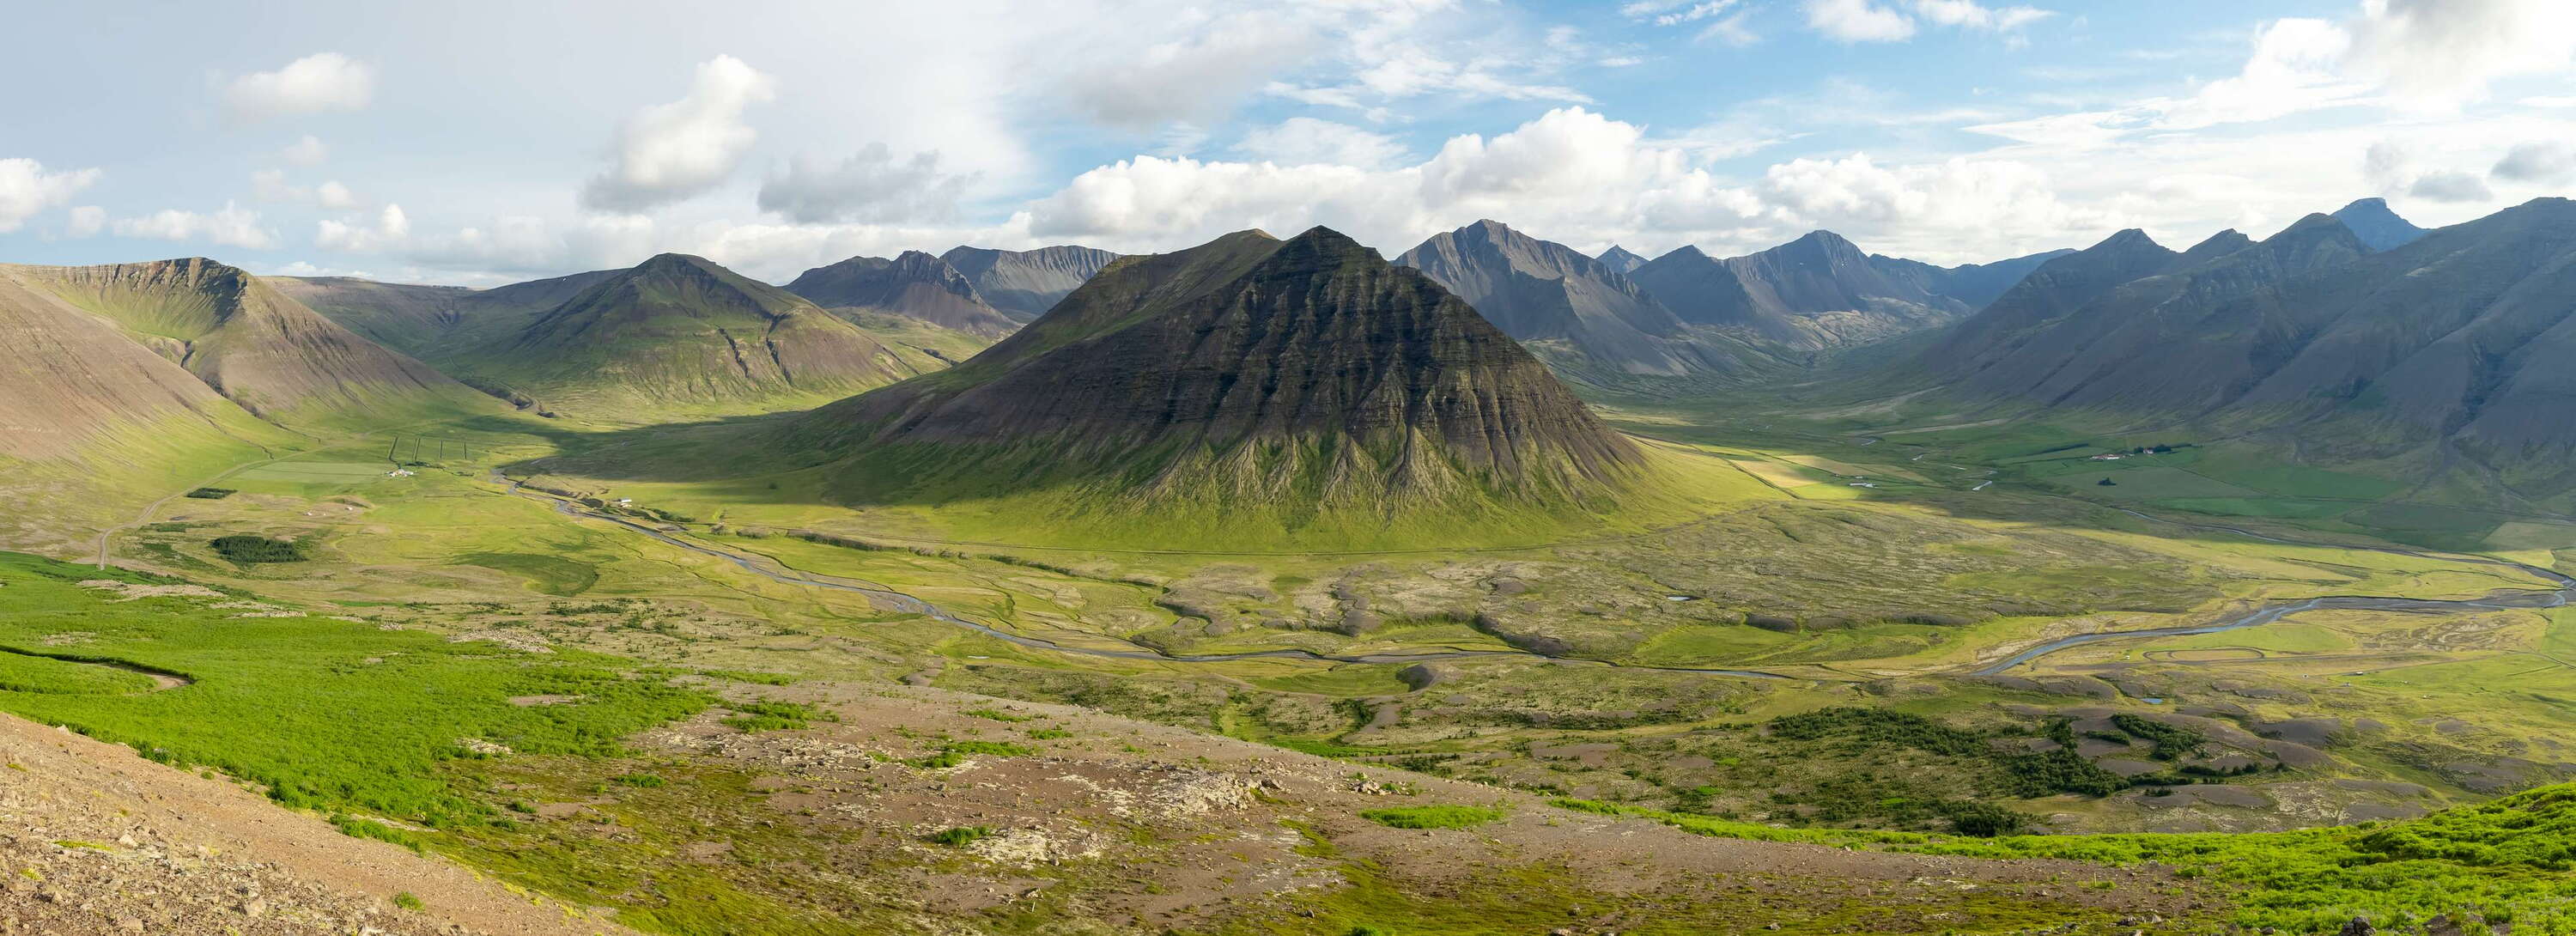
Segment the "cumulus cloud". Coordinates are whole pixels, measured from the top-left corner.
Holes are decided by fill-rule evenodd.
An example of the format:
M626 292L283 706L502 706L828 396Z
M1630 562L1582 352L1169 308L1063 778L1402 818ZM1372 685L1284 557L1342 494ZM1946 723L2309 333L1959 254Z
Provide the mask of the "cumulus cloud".
M2351 70L2384 83L2395 95L2418 105L2445 108L2484 97L2491 82L2510 76L2563 71L2576 61L2576 5L2560 0L2363 0L2361 14L2352 21Z
M47 172L38 160L23 158L0 159L0 233L15 231L36 214L68 203L72 196L96 182L102 173L96 168Z
M1878 5L1868 0L1803 0L1803 10L1809 27L1836 41L1846 43L1877 42L1898 42L1912 38L1917 29L1911 18L1896 10Z
M325 220L318 222L314 244L324 250L354 252L375 252L403 245L409 240L411 233L410 221L399 205L389 204L370 222L356 221Z
M1027 234L1041 241L1080 240L1135 250L1165 250L1250 226L1285 235L1322 223L1394 252L1428 234L1482 217L1498 217L1540 236L1584 245L1621 241L1643 246L1698 242L1723 252L1757 249L1827 226L1881 247L1939 260L1990 259L2021 240L2097 236L2120 220L2104 212L2080 210L2057 198L2045 173L2026 164L1960 158L1920 165L1883 163L1867 155L1785 162L1746 182L1710 173L1685 147L1649 138L1642 127L1577 108L1559 108L1504 134L1455 136L1424 162L1371 169L1348 165L1255 163L1140 157L1093 169L1030 207Z
M1375 169L1394 163L1405 155L1404 147L1392 137L1345 124L1308 117L1294 117L1275 125L1256 128L1246 133L1235 149L1248 157L1288 164L1336 164Z
M280 158L292 165L303 167L317 166L328 158L328 147L314 135L305 135L296 142L282 149L279 154Z
M256 170L252 175L254 199L266 202L310 203L327 210L352 210L361 206L364 202L347 186L335 180L325 181L311 188L291 184L282 170L272 169Z
M2480 202L2492 200L2493 194L2478 176L2466 172L2445 171L2426 174L2416 178L2407 191L2415 197L2445 202Z
M273 249L278 245L275 235L260 226L259 212L243 210L228 202L221 210L205 214L175 209L166 209L144 217L116 219L110 227L121 237L210 243L215 245L255 250Z
M2558 182L2576 175L2576 146L2566 141L2550 140L2517 144L2491 168L2490 175L2501 180L2532 183L2547 183Z
M709 190L730 176L748 153L758 134L741 118L751 104L767 102L775 97L775 81L733 56L721 55L697 66L691 89L681 100L645 108L626 121L616 135L614 164L584 187L580 203L595 210L635 212L691 197Z
M972 179L941 172L938 152L920 152L899 161L883 143L876 143L837 163L801 155L767 178L757 196L758 207L802 223L845 222L880 223L939 220L954 217L959 199Z
M226 86L224 96L227 109L234 117L250 121L280 116L353 110L364 107L373 95L374 71L368 64L335 52L324 52L300 58L275 71L260 72L237 76Z

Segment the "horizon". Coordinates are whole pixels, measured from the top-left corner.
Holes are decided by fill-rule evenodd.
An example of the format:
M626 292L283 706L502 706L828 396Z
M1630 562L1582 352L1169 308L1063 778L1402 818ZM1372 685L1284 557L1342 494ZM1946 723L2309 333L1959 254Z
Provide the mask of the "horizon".
M990 7L781 7L799 30L691 20L683 8L625 7L611 20L576 5L510 13L492 4L438 13L304 4L261 12L263 29L217 51L194 43L225 10L34 10L30 29L68 36L0 67L26 87L77 77L88 92L27 103L0 148L0 259L77 265L196 253L257 272L483 286L627 266L658 252L697 254L770 282L840 259L962 244L1015 250L1074 243L1128 254L1176 249L1234 229L1332 227L1389 254L1484 217L1594 255L1614 243L1651 258L1686 244L1729 257L1829 229L1876 253L1950 266L2084 246L2128 227L2183 244L2232 228L2256 236L2360 198L2382 197L2411 222L2437 228L2563 190L2576 173L2567 117L2576 104L2576 10L2528 0L2441 5L2385 0L2300 0L2256 16L2210 1L2127 9L1955 0L1638 0L1610 9L1570 3L1379 0L1279 11L1252 4L1081 5L996 16Z

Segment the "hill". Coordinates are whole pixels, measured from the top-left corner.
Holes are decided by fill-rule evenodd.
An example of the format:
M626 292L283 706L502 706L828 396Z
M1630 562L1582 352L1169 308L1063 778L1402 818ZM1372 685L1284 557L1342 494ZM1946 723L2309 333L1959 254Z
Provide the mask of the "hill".
M1081 246L1058 245L1021 252L962 246L951 249L940 258L961 273L988 303L1019 322L1028 322L1044 313L1119 255L1110 252Z
M1778 247L1741 257L1713 258L1693 245L1679 248L1636 268L1628 276L1687 323L1712 326L1788 348L1810 350L1861 344L1946 325L1964 317L2054 254L2037 254L1990 264L1943 268L1909 260L1866 254L1849 241L1829 231L1817 231Z
M1490 219L1434 236L1393 261L1420 271L1472 305L1486 319L1551 362L1570 379L1582 380L1597 369L1625 375L1680 376L1701 373L1742 374L1766 356L1730 337L1708 330L1694 330L1623 274L1562 244L1539 240Z
M577 411L606 418L633 419L660 413L747 413L812 405L941 366L903 354L791 292L741 276L703 258L665 253L627 270L600 278L516 331L454 358L458 370L479 384L550 410Z
M2383 198L2358 199L2335 212L2331 215L2352 229L2359 238L2374 251L2384 251L2405 245L2429 233L2394 213Z
M996 339L1018 328L1021 323L989 305L966 276L939 258L920 251L907 251L895 259L856 257L806 271L784 288L825 308L876 311L909 317L950 329Z

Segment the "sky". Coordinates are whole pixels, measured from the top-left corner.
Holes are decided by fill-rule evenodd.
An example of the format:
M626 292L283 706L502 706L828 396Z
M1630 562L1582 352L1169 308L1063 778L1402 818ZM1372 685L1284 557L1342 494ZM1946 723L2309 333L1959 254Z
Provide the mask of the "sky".
M1500 0L1009 2L120 3L25 4L0 79L17 92L0 130L0 262L69 264L205 255L263 273L482 285L631 265L657 252L695 253L772 282L853 255L1076 243L1125 252L1171 251L1252 226L1284 236L1326 224L1390 254L1484 217L1591 252L1616 244L1650 256L1690 243L1719 256L1755 251L1824 227L1876 252L1953 265L2089 244L2133 226L2178 249L2229 227L2261 238L2312 212L2375 195L2424 226L2455 223L2576 186L2576 4L2562 0L2023 0L1642 0L1594 3Z

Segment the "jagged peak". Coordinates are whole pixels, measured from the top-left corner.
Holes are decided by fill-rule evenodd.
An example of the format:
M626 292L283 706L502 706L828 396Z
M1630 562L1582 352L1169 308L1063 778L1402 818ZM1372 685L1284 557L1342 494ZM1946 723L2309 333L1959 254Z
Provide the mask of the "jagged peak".
M2323 213L2310 213L2260 243L2269 245L2289 239L2302 239L2320 236L2330 236L2333 231L2340 230L2348 234L2351 230L2342 220L2332 215Z
M2087 252L2097 250L2127 250L2144 249L2167 250L2140 228L2126 228L2113 234L2089 248Z
M1688 259L1712 259L1710 255L1694 244L1684 244L1655 258L1657 262L1675 258Z

